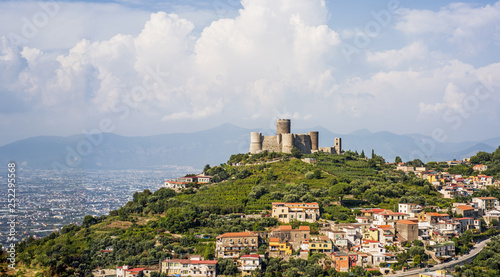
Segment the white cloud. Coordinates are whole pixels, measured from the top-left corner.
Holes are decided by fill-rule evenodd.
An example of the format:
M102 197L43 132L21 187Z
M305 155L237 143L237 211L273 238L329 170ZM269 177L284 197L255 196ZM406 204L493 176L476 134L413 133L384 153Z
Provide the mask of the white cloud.
M391 68L395 68L399 66L404 63L411 63L412 66L415 62L427 59L428 51L427 47L420 41L416 41L411 44L401 49L397 50L389 50L385 51L375 52L367 51L367 61L370 63L381 64L387 67Z
M177 13L155 12L139 23L144 11L134 12L115 4L105 5L63 3L60 16L54 18L55 25L68 21L72 27L82 23L66 41L61 40L72 29L67 26L55 27L49 24L38 37L22 47L12 46L6 38L0 39L0 98L15 109L1 103L0 121L15 113L22 113L25 121L30 122L30 116L37 116L37 126L54 128L68 118L84 122L111 116L120 116L115 113L117 105L127 105L132 111L126 122L149 121L154 131L156 124L182 125L198 122L265 122L279 111L282 116L301 121L317 120L315 124L347 130L358 128L386 129L389 121L391 128L403 128L419 122L432 123L427 115L435 115L449 108L453 108L476 87L480 79L500 78L498 64L478 65L455 53L468 49L473 40L498 32L498 19L494 20L499 4L476 7L465 5L450 5L437 12L422 10L405 10L399 19L394 35L406 34L407 44L401 48L394 48L393 40L385 41L391 34L384 33L373 40L366 48L358 49L365 59L355 59L349 65L340 50L341 38L328 24L328 12L323 1L289 1L245 0L236 16L214 20L208 26L196 26L196 21L188 20ZM88 27L82 22L91 22L94 15L104 13L110 16ZM499 94L491 94L483 106L500 104ZM128 28L117 27L128 14L134 20ZM355 35L355 28L346 28L343 37ZM71 133L82 131L80 125L76 127L65 125ZM96 24L103 29L93 36L90 31ZM43 41L46 33L60 32L47 37L55 39L51 42ZM0 26L0 35L13 30ZM488 45L495 43L493 35L485 40ZM496 118L497 111L491 108L489 118ZM473 45L475 52L487 46ZM470 15L472 22L469 26L464 18ZM90 12L89 7L106 11ZM111 15L113 11L122 14L116 18ZM79 9L86 11L76 17Z
M397 29L409 35L422 37L437 44L445 43L460 54L467 56L477 55L482 50L491 45L499 46L500 23L497 18L500 18L500 1L491 5L479 6L462 3L454 3L442 8L438 11L401 9L402 16L401 20L396 26Z

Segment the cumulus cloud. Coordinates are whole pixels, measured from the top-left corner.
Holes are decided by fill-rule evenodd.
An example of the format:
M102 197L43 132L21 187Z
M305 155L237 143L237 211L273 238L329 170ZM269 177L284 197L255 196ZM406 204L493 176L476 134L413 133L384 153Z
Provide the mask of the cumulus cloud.
M426 45L420 41L416 41L407 46L397 50L391 50L375 52L367 51L367 61L370 63L381 64L387 67L391 68L395 68L401 65L401 64L411 62L411 65L413 65L417 62L426 59L428 54L428 50Z
M451 48L458 52L467 56L476 55L482 50L491 45L500 46L500 24L498 20L500 17L500 1L491 5L479 6L471 4L461 3L454 3L442 8L438 11L407 9L401 9L402 18L400 22L396 25L396 29L401 31L409 35L423 37L429 40L431 39L438 43L446 43Z
M498 64L479 66L463 60L461 56L446 52L450 44L468 47L469 39L498 32L496 16L499 4L478 7L462 4L448 6L437 12L422 10L403 10L401 15L394 15L397 34L405 33L408 42L399 48L381 46L385 35L376 36L366 48L358 49L364 58L355 61L355 65L348 65L341 51L341 39L333 27L328 26L328 12L323 0L293 1L243 0L236 16L216 19L203 28L177 13L157 12L150 14L134 32L120 32L114 27L95 36L85 36L85 31L77 29L80 38L69 47L55 50L53 45L45 48L35 42L20 46L12 44L7 37L0 38L0 98L0 121L13 113L24 113L27 117L43 114L55 125L64 118L71 116L81 121L113 115L125 105L143 119L160 124L179 124L213 120L226 121L235 120L262 121L279 113L280 117L287 117L302 121L313 119L319 124L350 129L357 122L363 127L377 125L384 129L385 123L394 120L415 122L429 119L428 115L439 113L449 108L455 108L482 79L500 78ZM347 28L343 33L346 38L355 33L356 28ZM491 94L489 99L492 105L500 102L498 96ZM61 17L67 19L75 10L66 15L61 8ZM108 11L124 9L111 4ZM491 45L495 44L494 35L486 40ZM474 45L474 52L483 46ZM472 24L465 24L465 20L472 20ZM427 41L428 35L437 37ZM64 3L66 8L73 7L68 3ZM497 112L492 109L492 119ZM130 122L140 121L131 117ZM438 46L444 41L445 48ZM80 2L74 7L82 8Z

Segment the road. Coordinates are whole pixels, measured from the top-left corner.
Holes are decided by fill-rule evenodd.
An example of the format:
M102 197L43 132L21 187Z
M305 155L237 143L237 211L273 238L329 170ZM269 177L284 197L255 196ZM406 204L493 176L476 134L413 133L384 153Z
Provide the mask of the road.
M464 255L460 257L456 260L454 260L444 263L437 265L436 265L430 269L433 271L438 270L440 269L452 267L463 262L468 260L474 257L483 249L487 242L488 242L492 239L490 238L487 239L476 244L467 255ZM418 276L419 273L421 273L425 272L425 268L423 269L418 269L410 270L405 272L393 274L388 276L394 277L393 276L401 277L406 276L410 276L414 275Z

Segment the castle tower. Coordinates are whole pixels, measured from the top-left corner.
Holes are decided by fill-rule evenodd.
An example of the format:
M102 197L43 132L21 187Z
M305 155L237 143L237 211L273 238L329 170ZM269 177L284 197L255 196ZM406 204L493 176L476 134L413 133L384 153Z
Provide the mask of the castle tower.
M291 151L293 147L293 134L289 133L283 133L285 134L281 134L282 140L282 152L285 153L292 153Z
M342 145L341 138L335 138L335 143L334 147L337 154L341 154L342 152Z
M319 132L317 131L311 131L309 133L311 140L311 150L313 151L318 150L318 149L319 141L318 143L319 136Z
M261 151L262 151L262 144L261 137L261 133L255 132L251 132L251 137L249 153L257 153Z
M291 123L290 119L278 119L277 122L277 135L283 134L287 134L291 133Z

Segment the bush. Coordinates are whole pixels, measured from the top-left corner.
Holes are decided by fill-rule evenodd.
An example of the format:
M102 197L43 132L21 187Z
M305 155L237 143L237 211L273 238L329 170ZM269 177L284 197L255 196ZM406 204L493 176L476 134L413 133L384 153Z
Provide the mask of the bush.
M308 172L305 174L305 178L308 179L313 179L314 177L314 173L312 172Z

